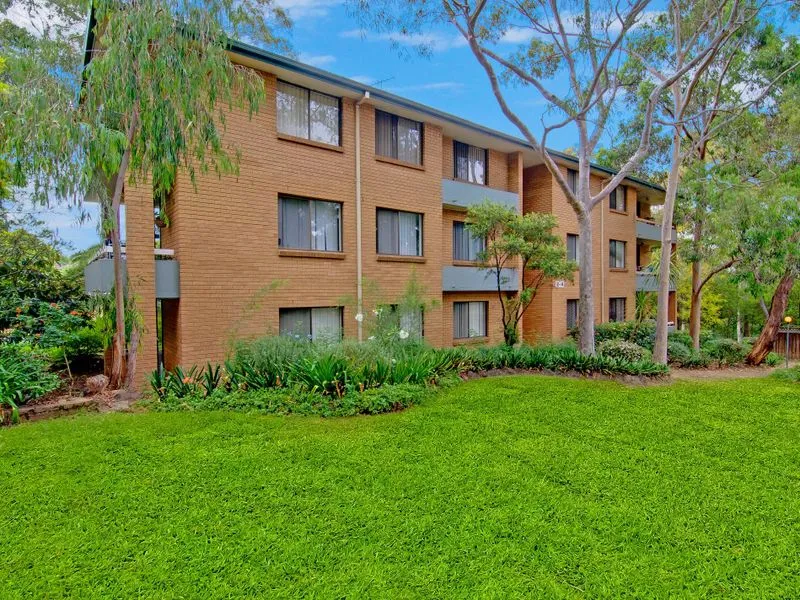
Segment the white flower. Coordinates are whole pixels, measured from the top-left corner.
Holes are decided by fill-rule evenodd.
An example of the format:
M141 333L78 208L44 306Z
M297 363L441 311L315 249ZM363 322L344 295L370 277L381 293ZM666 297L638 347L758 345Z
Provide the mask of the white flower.
M372 309L374 310L372 311L375 316L379 316L380 315L380 311L376 309Z
M369 336L368 339L369 341L373 341L375 340L375 336Z
M356 321L361 322L363 321L364 317L365 316L361 313L357 313L355 316Z
M406 331L402 329L398 332L398 336L399 338L404 340L408 338L409 337L409 333Z

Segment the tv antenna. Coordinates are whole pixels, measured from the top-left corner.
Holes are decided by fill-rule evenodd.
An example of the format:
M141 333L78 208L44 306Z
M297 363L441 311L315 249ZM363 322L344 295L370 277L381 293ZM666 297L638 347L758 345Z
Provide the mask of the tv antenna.
M379 87L382 88L384 83L388 82L394 79L396 77L393 76L375 81L372 85L375 87Z

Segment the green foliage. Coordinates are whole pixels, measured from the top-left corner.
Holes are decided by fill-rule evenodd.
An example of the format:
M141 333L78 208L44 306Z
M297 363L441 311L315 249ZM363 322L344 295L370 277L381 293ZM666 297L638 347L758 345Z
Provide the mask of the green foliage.
M639 362L652 359L652 355L651 351L636 344L625 340L613 339L609 339L598 344L597 349L598 354L607 357L617 358L629 362Z
M45 357L27 345L19 344L0 344L0 405L7 405L16 411L16 406L38 398L58 388L60 381L57 375L49 371L49 364Z
M595 328L595 341L598 345L607 340L621 340L631 342L637 345L652 351L655 338L655 323L651 321L627 321L623 322L609 322L597 324ZM570 332L573 337L577 337L578 333L577 329Z
M735 340L723 338L713 338L702 344L701 349L704 354L721 365L734 365L742 363L747 353L747 349Z
M475 379L432 397L414 409L373 418L329 419L261 416L236 412L271 412L273 390L221 397L214 411L88 415L44 421L0 432L0 481L7 506L24 508L24 517L9 515L3 527L2 560L4 597L19 598L196 597L202 588L204 597L301 598L363 597L384 598L693 598L796 596L799 496L795 491L800 457L797 386L772 378L627 387L611 382L532 376ZM47 560L25 560L25 576L13 576L24 557L47 556ZM390 388L400 399L421 390ZM290 411L297 414L304 401L298 396ZM387 564L404 566L387 575ZM260 395L266 410L252 406ZM120 565L147 565L134 571Z
M782 381L792 383L800 383L800 365L796 365L792 367L775 370L771 375L772 378Z
M769 367L775 367L783 363L785 359L781 355L774 352L769 352L764 360L764 364Z
M552 231L557 225L556 216L547 213L531 212L522 215L502 204L486 202L470 207L467 214L467 226L474 237L486 240L485 248L479 255L479 260L496 283L498 296L503 306L502 316L505 342L510 346L518 342L518 325L524 313L533 301L542 285L554 279L572 280L577 264L567 260L564 242ZM502 269L521 265L522 287L518 294L510 295L503 292L503 280Z

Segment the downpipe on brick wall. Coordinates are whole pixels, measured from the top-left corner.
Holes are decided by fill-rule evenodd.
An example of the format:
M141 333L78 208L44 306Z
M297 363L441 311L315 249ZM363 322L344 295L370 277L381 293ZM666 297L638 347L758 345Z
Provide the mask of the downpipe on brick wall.
M360 105L370 98L370 91L365 91L360 99L355 102L355 177L356 195L355 199L356 203L356 251L357 273L357 313L363 315L363 270L362 247L362 206L361 183L361 148L360 125ZM362 320L357 320L357 337L359 342L363 342L363 327Z

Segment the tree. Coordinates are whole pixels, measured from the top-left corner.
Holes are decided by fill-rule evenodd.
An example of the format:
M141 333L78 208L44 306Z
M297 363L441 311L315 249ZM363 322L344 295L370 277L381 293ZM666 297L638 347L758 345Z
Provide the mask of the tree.
M453 26L466 41L472 53L484 71L501 110L531 145L538 149L545 164L576 214L579 225L579 313L580 349L587 354L594 354L594 299L591 212L647 157L657 103L672 84L701 65L724 36L709 37L710 44L653 84L644 102L638 139L616 173L593 193L590 185L591 157L612 125L618 96L641 80L622 58L633 50L631 33L645 20L648 0L592 2L532 2L528 0L444 0L435 4L422 0L409 2L352 0L358 10L372 26L411 35L423 32L426 28L444 23ZM532 125L510 107L502 82L524 86L541 96L556 117L554 122L540 125L537 136ZM574 190L547 148L548 135L567 126L577 131L576 155L578 166L577 184ZM510 54L502 50L501 41L521 37L527 40Z
M552 232L558 223L552 214L538 213L519 214L514 210L497 203L485 202L469 209L467 215L467 227L474 238L485 240L485 247L479 254L479 260L495 280L498 297L500 301L505 344L513 345L519 341L518 329L519 323L543 283L556 279L567 279L571 281L577 265L567 260L564 246L560 238ZM521 279L521 289L517 292L504 292L507 276L503 269L518 267Z
M669 288L670 275L668 266L673 243L672 232L676 199L686 157L694 153L697 147L707 144L720 124L709 118L709 108L698 109L695 99L706 75L719 78L719 72L732 62L736 52L729 55L730 49L736 47L730 42L740 30L752 22L761 8L759 4L751 5L735 0L706 0L701 2L670 0L668 10L652 23L644 26L629 49L633 65L646 75L643 97L650 97L648 93L654 82L670 82L663 87L662 103L658 106L662 122L671 129L671 149L665 199L662 211L661 236L661 264L667 266L660 271L658 278L658 303L653 357L655 362L667 364ZM727 97L723 98L718 87L712 86L713 109L721 113L732 108ZM701 135L693 139L688 133L696 123ZM691 69L686 70L685 65L695 63Z
M135 362L137 329L131 333L131 342L126 349L125 320L126 302L120 236L120 209L125 186L149 186L157 203L166 201L179 169L185 170L194 184L197 172L213 171L221 175L237 172L238 151L224 142L225 112L236 108L255 113L264 97L263 81L255 71L234 64L226 51L231 38L247 38L266 45L284 47L286 43L275 33L290 26L285 13L273 0L246 0L234 3L223 0L212 0L199 4L181 1L147 0L94 0L91 28L95 39L89 64L83 71L79 106L49 116L67 131L75 150L67 153L62 145L45 148L45 152L28 152L23 143L15 143L11 154L42 186L56 180L55 192L59 197L79 196L92 189L105 204L104 232L111 238L114 255L115 330L111 386L122 386L126 361ZM41 156L49 152L67 159L69 169L63 174L41 166ZM42 93L28 121L37 131L36 140L47 138L40 133L48 120L42 117ZM130 386L134 374L131 367L123 385Z

